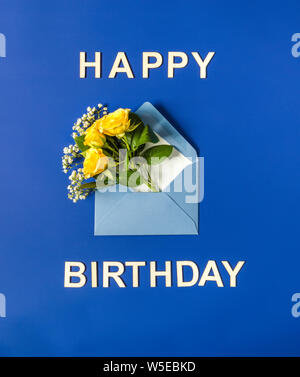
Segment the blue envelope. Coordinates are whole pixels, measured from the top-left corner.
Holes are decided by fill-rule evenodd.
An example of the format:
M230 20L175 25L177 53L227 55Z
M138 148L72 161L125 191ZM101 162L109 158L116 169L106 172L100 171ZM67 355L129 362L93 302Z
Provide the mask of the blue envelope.
M137 192L129 191L121 193L122 189L115 192L102 192L96 191L95 196L95 224L94 235L137 235L193 235L198 234L198 202L194 203L186 203L186 198L189 193L185 191L183 184L183 192L175 192L173 185L172 184L162 192ZM145 102L135 113L158 134L177 149L181 153L192 161L192 165L187 166L185 169L192 169L193 179L198 173L195 168L197 157L196 151L160 113L151 103Z

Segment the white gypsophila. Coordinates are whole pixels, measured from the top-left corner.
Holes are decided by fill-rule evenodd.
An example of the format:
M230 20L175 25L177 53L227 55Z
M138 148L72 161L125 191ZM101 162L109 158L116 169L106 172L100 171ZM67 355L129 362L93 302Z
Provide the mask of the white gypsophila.
M75 159L81 157L80 152L80 151L77 145L71 145L71 143L68 147L64 147L63 150L64 155L62 157L62 168L64 173L67 173L69 169L70 171L71 166Z
M99 115L100 111L99 109L99 112L95 106L92 110L89 106L89 110L87 114L83 114L81 118L79 118L72 128L75 132L72 133L72 138L74 139L79 136L81 136L86 132L84 131L94 123L96 119L96 114L95 116L96 111Z
M92 125L96 120L96 112L97 114L97 119L99 118L100 112L103 110L103 115L107 115L107 107L104 107L103 106L102 104L98 104L99 110L95 107L92 108L90 107L87 108L87 113L83 114L81 118L79 118L72 128L72 129L77 132L73 132L72 135L73 139L84 134L86 129ZM103 107L103 108L101 111L101 108Z
M85 134L87 128L91 126L95 121L102 116L99 114L106 115L107 113L107 107L105 107L100 102L95 108L87 107L87 113L84 113L73 125L72 129L73 131L71 136L74 139ZM67 187L68 191L68 198L72 200L75 204L78 200L83 200L87 197L91 190L87 188L82 190L81 185L85 179L82 168L76 169L78 170L73 170L69 177L70 183ZM82 157L79 148L76 143L74 146L70 144L68 147L63 148L62 165L62 169L64 173L68 173L73 166L74 160L77 158Z
M66 186L69 192L67 197L75 203L79 200L84 200L87 196L89 194L89 190L85 190L80 187L82 183L85 178L84 175L83 170L84 169L80 168L76 170L73 170L70 176L69 175L70 185Z

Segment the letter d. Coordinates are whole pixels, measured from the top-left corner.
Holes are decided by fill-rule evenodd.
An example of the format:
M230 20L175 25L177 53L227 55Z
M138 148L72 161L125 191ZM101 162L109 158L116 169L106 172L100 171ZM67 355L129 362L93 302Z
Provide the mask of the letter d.
M189 287L194 285L197 283L199 276L199 271L197 266L194 262L190 261L178 261L176 262L177 272L177 286L180 287ZM183 266L187 266L192 268L193 277L192 278L190 281L184 281L183 278Z

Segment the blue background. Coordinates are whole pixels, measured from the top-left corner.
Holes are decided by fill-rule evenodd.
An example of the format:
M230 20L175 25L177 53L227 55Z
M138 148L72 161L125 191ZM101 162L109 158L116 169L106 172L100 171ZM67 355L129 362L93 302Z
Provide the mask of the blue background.
M180 1L176 0L128 1L79 1L53 0L49 2L0 0L0 31L7 37L7 57L0 59L1 152L2 157L0 194L1 218L0 291L7 296L7 318L0 318L0 355L11 356L252 356L300 355L300 320L291 316L291 295L300 291L299 217L300 213L300 114L299 97L300 61L291 55L291 36L299 30L300 1ZM61 172L61 153L63 146L71 143L71 126L88 106L107 102L111 111L120 106L136 109L145 101L151 101L205 157L205 198L200 207L200 236L122 237L93 237L94 198L74 204L66 198L67 176ZM228 260L233 266L240 260L247 261L239 275L237 288L229 288L229 281L224 278L224 289L209 281L205 287L179 288L149 287L148 268L142 275L141 288L97 288L67 289L63 287L64 261L71 260L84 262L110 260L156 260L161 268L165 260L194 260L203 269L209 259ZM89 73L87 79L79 79L79 51L87 51L91 58L96 50L103 52L103 78L96 80ZM135 75L131 80L121 73L114 79L107 78L117 51L126 51ZM189 54L190 62L186 69L176 70L174 79L167 79L167 51L183 51ZM165 59L163 67L151 71L149 80L141 78L143 51L160 51ZM190 51L198 51L203 57L210 51L217 52L208 68L208 79L200 80L198 67ZM226 277L225 270L220 266L221 275Z

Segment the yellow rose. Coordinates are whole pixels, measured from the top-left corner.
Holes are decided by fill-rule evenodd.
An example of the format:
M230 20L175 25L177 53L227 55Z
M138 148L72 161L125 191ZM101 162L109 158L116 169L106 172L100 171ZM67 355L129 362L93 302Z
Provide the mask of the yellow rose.
M104 144L106 140L105 135L98 131L96 121L92 126L87 129L86 132L84 141L84 145L87 145L91 147L101 148Z
M100 173L106 169L108 164L108 160L107 156L105 156L101 149L97 148L91 148L86 151L86 156L83 165L83 171L86 178L89 178L94 176Z
M125 133L129 127L130 125L129 115L130 109L124 109L120 108L115 111L109 114L104 116L100 119L96 121L98 129L100 132L110 136L115 136L122 137Z

